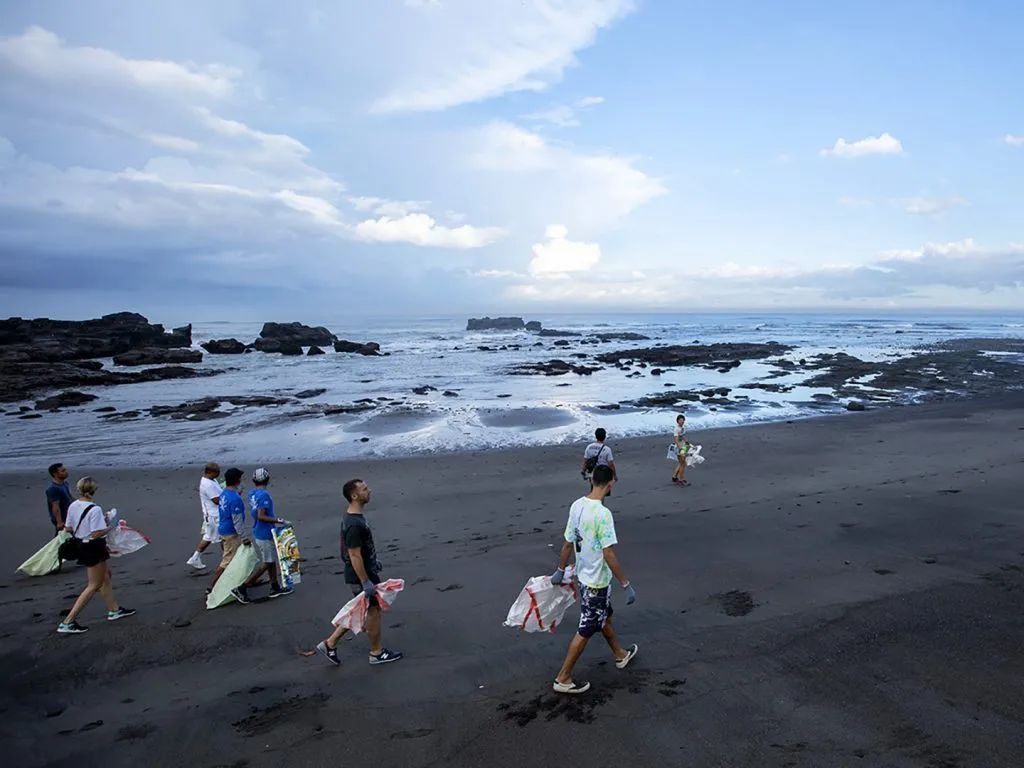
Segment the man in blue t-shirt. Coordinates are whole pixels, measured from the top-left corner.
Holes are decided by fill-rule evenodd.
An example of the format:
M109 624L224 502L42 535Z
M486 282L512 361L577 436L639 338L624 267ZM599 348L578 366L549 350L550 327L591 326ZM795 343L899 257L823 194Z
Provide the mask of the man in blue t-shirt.
M218 498L218 512L217 533L222 545L222 559L214 573L212 580L207 590L208 595L241 546L250 544L245 523L245 505L240 493L243 471L237 468L231 468L224 473L225 485Z
M45 492L49 517L57 535L63 529L66 518L68 509L73 499L67 480L69 473L62 463L54 463L47 468L52 481Z
M274 526L288 525L287 521L274 516L273 500L267 490L270 480L269 472L264 468L259 468L253 472L254 487L249 494L249 504L253 519L253 543L260 562L245 583L232 591L232 595L242 604L250 602L247 589L257 584L264 573L268 573L271 585L269 597L274 598L292 593L293 589L286 585L282 587L278 580L277 553L272 531Z

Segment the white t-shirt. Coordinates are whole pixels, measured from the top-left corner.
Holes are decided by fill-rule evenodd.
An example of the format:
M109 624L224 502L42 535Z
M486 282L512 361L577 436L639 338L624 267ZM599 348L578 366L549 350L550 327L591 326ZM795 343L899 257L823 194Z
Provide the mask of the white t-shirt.
M106 529L109 525L101 507L91 502L76 499L69 507L65 521L66 529L81 541L88 541L94 532ZM93 505L82 521L81 519L89 505Z
M586 447L584 454L584 459L598 457L597 465L608 465L610 461L614 461L614 456L611 447L603 443L593 442Z
M212 521L216 522L219 518L218 505L214 500L220 496L221 492L221 486L214 480L203 476L200 481L199 492L204 521L208 522Z
M615 528L611 512L601 502L582 497L572 504L564 536L566 541L578 545L575 553L577 579L586 586L597 589L608 587L612 578L611 570L604 559L602 550L617 543Z
M686 430L685 423L681 426L677 424L674 430L674 436L682 441L684 441Z

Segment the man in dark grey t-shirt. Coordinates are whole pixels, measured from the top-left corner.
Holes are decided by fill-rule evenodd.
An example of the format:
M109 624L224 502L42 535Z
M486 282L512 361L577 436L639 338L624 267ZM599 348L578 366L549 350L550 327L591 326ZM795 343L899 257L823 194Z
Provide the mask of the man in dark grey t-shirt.
M369 602L365 624L370 644L369 663L374 666L402 659L402 653L385 648L381 642L381 613L376 594L381 568L378 560L371 530L363 514L364 507L370 502L371 490L361 479L347 481L343 488L343 494L349 505L343 515L341 535L341 553L345 566L345 580L355 596L364 594ZM331 636L317 645L317 650L323 654L335 665L341 664L336 649L337 643L348 630L343 627L337 627Z
M52 481L45 491L48 512L50 520L55 530L55 535L64 529L64 522L66 518L68 509L73 499L67 480L69 473L62 463L54 463L47 468Z

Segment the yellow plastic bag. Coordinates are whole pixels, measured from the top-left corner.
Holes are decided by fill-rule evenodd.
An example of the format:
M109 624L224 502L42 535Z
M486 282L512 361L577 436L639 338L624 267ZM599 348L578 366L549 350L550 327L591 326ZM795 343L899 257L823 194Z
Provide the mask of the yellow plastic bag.
M236 600L231 594L231 590L243 584L255 568L257 564L257 556L252 546L240 545L236 553L218 580L212 591L207 597L207 609L213 609Z
M44 576L57 571L61 563L58 553L60 545L65 541L71 538L71 534L66 531L60 531L58 534L33 555L20 565L17 570L34 577Z

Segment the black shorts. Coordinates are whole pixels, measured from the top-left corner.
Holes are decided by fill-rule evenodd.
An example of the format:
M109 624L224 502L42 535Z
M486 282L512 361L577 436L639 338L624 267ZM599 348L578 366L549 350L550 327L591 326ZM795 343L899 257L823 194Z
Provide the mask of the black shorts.
M105 537L99 537L82 542L79 548L79 553L78 564L89 567L95 566L108 560L110 556L107 547Z
M581 610L578 634L585 638L589 638L602 630L606 622L613 614L610 596L611 587L597 588L592 588L581 584L579 590Z

